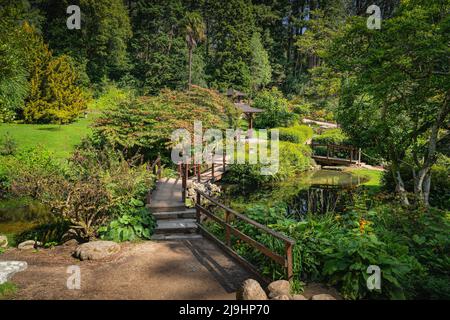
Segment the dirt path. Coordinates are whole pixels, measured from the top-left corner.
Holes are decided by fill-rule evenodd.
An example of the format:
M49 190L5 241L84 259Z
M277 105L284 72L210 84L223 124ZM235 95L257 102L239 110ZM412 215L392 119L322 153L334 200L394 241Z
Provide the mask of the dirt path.
M252 277L243 268L227 256L215 245L204 239L184 241L128 243L122 244L121 252L110 258L100 261L80 261L71 257L74 247L66 247L62 246L51 249L40 250L37 252L12 249L1 255L0 260L19 260L28 262L28 269L13 276L12 280L19 289L14 299L169 299L173 300L182 299L234 299L236 290L246 278ZM81 290L68 290L66 284L69 275L66 269L71 265L79 265L81 272Z

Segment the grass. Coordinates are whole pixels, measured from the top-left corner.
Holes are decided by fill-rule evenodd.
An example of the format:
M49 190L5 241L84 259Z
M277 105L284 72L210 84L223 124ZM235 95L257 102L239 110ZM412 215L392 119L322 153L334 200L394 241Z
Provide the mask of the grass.
M68 158L76 145L80 143L83 138L92 132L90 126L94 118L94 115L88 115L88 118L83 118L73 123L66 125L54 125L50 124L46 125L24 124L0 124L0 137L3 137L7 132L15 140L19 148L26 148L41 145L53 152L58 159L63 159Z
M2 284L0 284L0 300L3 300L9 298L15 294L17 290L17 288L15 284L10 282L6 282Z
M363 168L350 168L345 171L348 171L355 175L369 180L364 183L361 185L366 186L372 188L376 191L380 190L380 189L382 185L382 181L383 171L367 169Z

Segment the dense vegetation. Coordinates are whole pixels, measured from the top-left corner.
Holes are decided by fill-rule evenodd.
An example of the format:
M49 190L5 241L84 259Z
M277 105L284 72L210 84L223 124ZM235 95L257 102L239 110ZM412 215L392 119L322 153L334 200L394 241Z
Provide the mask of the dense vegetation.
M0 0L0 206L39 206L47 213L42 221L34 221L25 233L16 235L17 240L37 239L50 246L73 236L82 242L98 238L120 241L150 239L156 223L145 207L145 198L155 179L146 167L161 154L167 175L174 175L176 166L170 161L171 135L175 129L186 129L192 133L194 121L202 121L203 128L232 129L248 125L231 101L223 95L230 87L245 92L252 106L264 110L254 120L255 129L279 130L279 160L277 174L261 175L262 164L231 165L223 181L234 190L232 206L251 218L295 239L294 257L295 289L301 292L304 282L317 281L333 285L347 299L450 298L449 224L450 196L449 71L450 0L377 1L382 15L381 29L368 29L366 9L373 1L333 0L213 1L169 0ZM323 144L348 144L363 149L363 162L384 166L385 172L354 170L354 177L376 177L366 182L366 188L347 193L343 200L345 205L323 215L294 216L289 209L288 198L298 193L300 175L314 166L308 144L310 140ZM282 270L241 242L234 241L234 249L261 268L264 274L275 279L283 277ZM281 253L283 246L245 224L233 223L245 233ZM378 265L382 270L382 290L369 291L366 285L368 265ZM68 4L79 5L82 13L81 30L69 30L66 25ZM303 118L338 123L337 129L303 125ZM212 222L208 227L221 238L224 234ZM0 295L15 288L8 285L0 288ZM252 198L261 189L266 200Z

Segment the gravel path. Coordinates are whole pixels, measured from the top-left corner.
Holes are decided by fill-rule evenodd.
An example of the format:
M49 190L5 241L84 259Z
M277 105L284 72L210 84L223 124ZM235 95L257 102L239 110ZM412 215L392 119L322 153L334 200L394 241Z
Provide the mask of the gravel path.
M0 261L13 260L19 260L28 262L28 269L13 276L11 280L19 287L14 299L169 299L173 300L184 299L235 299L235 292L244 280L251 277L241 266L227 256L216 246L204 238L199 240L179 241L128 243L123 244L120 252L114 256L101 261L80 261L70 256L76 247L61 246L51 249L43 249L36 252L11 249L0 256ZM81 290L68 290L66 284L69 275L66 269L73 264L79 266L81 271Z

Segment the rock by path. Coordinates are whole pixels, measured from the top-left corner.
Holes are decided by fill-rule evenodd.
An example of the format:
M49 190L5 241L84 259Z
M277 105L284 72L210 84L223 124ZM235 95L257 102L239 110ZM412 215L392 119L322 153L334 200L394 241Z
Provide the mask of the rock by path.
M15 260L27 261L28 269L13 276L11 280L19 287L14 299L175 299L235 299L236 291L241 285L243 281L251 277L240 265L226 255L216 246L204 238L199 240L129 243L121 244L122 249L115 255L98 261L94 260L79 261L71 256L76 246L61 246L51 249L42 249L36 252L11 249L0 256L0 261ZM81 271L81 290L69 290L66 285L69 275L67 268L72 265L79 266Z

